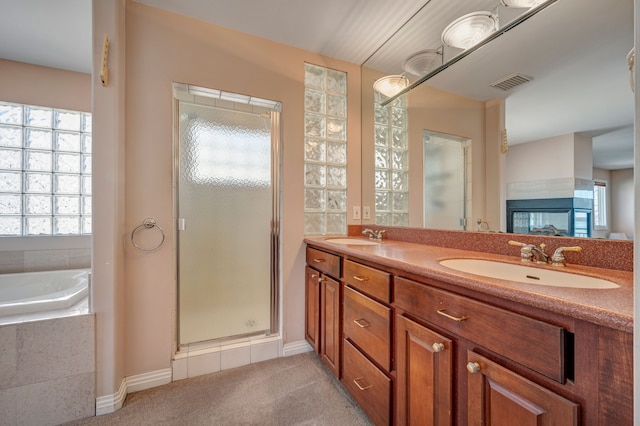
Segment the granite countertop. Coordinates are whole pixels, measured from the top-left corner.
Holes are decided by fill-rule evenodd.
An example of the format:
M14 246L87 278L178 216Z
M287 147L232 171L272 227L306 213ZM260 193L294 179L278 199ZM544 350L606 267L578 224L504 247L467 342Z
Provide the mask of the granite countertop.
M519 257L441 247L391 240L386 240L374 245L364 245L338 244L326 242L331 237L308 237L304 240L309 245L354 257L388 267L440 281L451 285L452 290L459 287L539 308L629 333L633 332L633 272L568 264L562 271L602 278L615 282L621 287L611 289L590 289L558 287L521 283L484 277L451 269L439 264L441 260L452 258L475 258L521 264ZM533 267L559 270L559 268L545 265L537 265Z

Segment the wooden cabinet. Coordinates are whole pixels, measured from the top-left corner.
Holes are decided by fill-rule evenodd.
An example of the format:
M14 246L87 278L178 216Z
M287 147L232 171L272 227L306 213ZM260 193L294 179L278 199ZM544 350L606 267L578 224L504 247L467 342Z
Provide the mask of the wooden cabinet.
M375 301L347 286L344 290L344 336L351 340L378 365L387 372L391 370L391 308Z
M579 415L579 405L552 392L473 352L468 352L467 356L468 384L468 425L499 425L574 426L578 425Z
M341 260L339 256L311 248L307 248L306 258L307 262L305 284L305 303L306 307L305 318L305 338L337 378L341 376L341 347L342 333L341 310L341 285L339 281Z
M537 320L442 290L430 287L407 279L397 278L395 282L395 305L426 321L465 339L475 342L492 351L532 369L560 383L564 383L566 376L565 354L567 350L565 330L561 327Z
M396 425L412 425L416 426L431 425L443 426L452 424L453 350L453 342L449 339L418 323L403 316L397 316L396 321L396 334L397 367L396 392L397 397L396 416Z
M320 353L320 272L307 266L305 270L305 338L312 347L316 353Z
M344 342L342 382L375 425L390 425L392 402L392 381L390 377L392 369L392 356L391 338L392 310L388 303L390 299L390 274L346 259L344 263L343 324Z
M403 315L398 317L396 336L398 355L397 379L398 387L398 403L397 416L398 424L413 424L414 414L419 414L422 424L447 425L466 418L469 425L501 424L536 425L577 425L579 409L578 405L498 364L469 350L465 351L461 345L487 353L495 353L496 358L504 359L505 363L520 365L525 369L562 384L566 381L567 347L566 331L561 327L514 313L491 305L402 278L395 278L394 303ZM459 411L466 409L465 416L453 417L426 405L423 413L412 413L418 406L411 396L421 391L423 400L428 400L438 408L438 397L445 396L442 405L451 407L451 387L457 390ZM452 380L451 364L467 366L468 371L459 368L457 381ZM444 331L450 339L429 329L426 324ZM450 358L454 342L458 342L456 359ZM418 318L424 325L405 319L404 314ZM434 348L442 349L446 359L439 360L439 352L433 353ZM466 385L466 393L460 390Z
M506 299L488 295L411 273L410 278L401 277L403 270L379 267L369 259L360 261L346 254L342 256L308 247L307 255L306 290L306 338L375 425L585 425L633 425L633 335L527 305L511 303Z
M321 341L320 346L320 356L336 377L340 378L341 341L342 339L340 315L341 311L341 299L340 295L341 287L340 282L326 276L324 276L320 285L321 289L320 310L321 325L320 330Z
M343 376L341 381L345 387L375 425L390 425L390 421L392 382L390 378L374 364L348 340L344 340L344 345L343 360L344 364L343 369Z

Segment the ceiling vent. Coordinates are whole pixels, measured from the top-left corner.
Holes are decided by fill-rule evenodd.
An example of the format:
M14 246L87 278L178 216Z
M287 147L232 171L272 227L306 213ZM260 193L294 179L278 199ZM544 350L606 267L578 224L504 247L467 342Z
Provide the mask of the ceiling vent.
M522 74L515 73L508 76L502 78L490 84L490 86L506 91L508 91L518 86L528 82L534 78L526 76Z

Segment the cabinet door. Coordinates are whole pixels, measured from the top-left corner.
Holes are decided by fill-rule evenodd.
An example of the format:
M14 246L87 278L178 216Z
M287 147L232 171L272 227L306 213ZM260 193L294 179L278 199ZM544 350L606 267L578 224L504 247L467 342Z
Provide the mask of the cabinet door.
M578 425L578 405L469 350L467 354L468 384L468 407L469 425L529 425L544 426L548 425L561 426Z
M306 266L305 273L305 302L306 306L305 313L305 337L316 353L320 353L320 310L319 306L320 302L320 273L312 268Z
M397 371L397 398L396 425L452 425L452 341L417 323L398 314L396 321Z
M336 377L340 379L340 347L341 341L340 300L340 283L324 275L321 278L321 285L320 314L321 322L320 333L321 337L320 348L321 357Z

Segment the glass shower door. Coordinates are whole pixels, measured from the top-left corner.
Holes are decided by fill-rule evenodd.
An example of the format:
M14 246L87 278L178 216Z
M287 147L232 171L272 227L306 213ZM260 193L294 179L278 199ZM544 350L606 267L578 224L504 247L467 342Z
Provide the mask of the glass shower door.
M272 284L273 204L271 119L269 114L248 113L179 101L178 230L179 345L224 338L268 332L271 328Z

